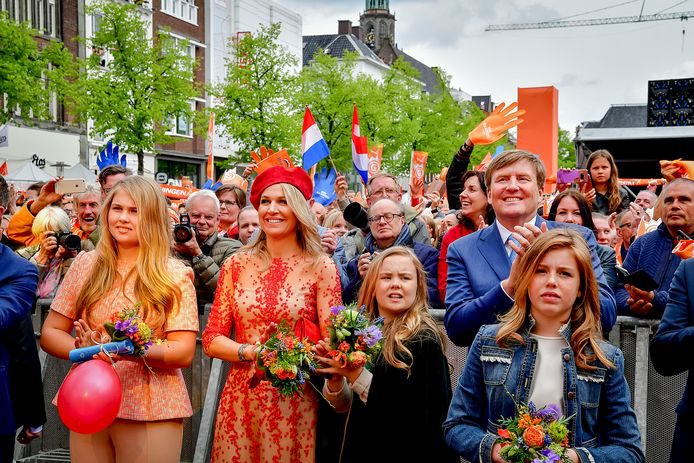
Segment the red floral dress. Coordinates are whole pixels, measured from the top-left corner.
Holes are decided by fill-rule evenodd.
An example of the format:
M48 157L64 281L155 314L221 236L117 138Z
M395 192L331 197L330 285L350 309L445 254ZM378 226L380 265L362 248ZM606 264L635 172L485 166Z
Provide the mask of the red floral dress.
M236 342L253 344L260 339L261 335L272 322L278 323L285 318L292 327L302 316L320 325L323 336L327 336L326 320L331 306L338 305L341 300L340 283L336 267L328 256L321 256L315 264L300 257L272 260L269 269L262 271L263 265L258 257L248 253L237 253L225 262L221 270L214 302L206 329L203 335L203 345L206 350L217 335L230 337L233 327ZM303 397L284 398L266 381L252 390L248 385L254 371L253 364L232 362L218 408L212 455L212 462L314 462L318 398L309 384L305 385Z

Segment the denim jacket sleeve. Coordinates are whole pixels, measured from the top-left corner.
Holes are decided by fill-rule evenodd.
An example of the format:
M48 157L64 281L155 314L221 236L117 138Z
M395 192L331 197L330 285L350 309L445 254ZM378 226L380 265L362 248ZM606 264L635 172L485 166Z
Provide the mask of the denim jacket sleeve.
M623 354L619 349L615 349L615 354L612 360L615 365L616 369L608 369L602 391L599 409L599 431L598 446L589 448L577 447L576 450L582 463L615 463L627 461L645 463L645 457L641 445L640 434L635 414L631 406L629 388L624 375L624 361Z
M482 327L469 349L464 369L458 381L449 410L447 418L443 425L445 439L448 446L465 459L471 462L491 463L491 451L497 437L487 431L487 418L484 413L487 408L481 360L481 334L485 327Z

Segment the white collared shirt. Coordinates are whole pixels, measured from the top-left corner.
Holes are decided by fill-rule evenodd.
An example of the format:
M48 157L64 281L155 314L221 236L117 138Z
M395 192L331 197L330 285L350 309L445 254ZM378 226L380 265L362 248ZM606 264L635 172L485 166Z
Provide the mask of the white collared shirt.
M496 219L495 221L500 235L501 241L504 245L506 250L506 254L509 255L512 249L507 242L509 236L516 230L509 230L506 228ZM532 219L525 223L537 224L537 215L534 215Z

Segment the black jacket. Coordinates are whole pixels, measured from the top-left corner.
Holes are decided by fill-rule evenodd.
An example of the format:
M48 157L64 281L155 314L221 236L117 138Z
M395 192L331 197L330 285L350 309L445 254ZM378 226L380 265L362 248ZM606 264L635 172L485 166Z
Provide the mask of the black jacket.
M448 364L441 346L432 333L426 333L405 343L413 357L410 376L403 370L392 367L379 356L372 370L373 376L366 405L354 394L348 420L341 463L355 462L362 463L394 461L399 463L414 462L434 462L441 463L458 462L457 458L445 443L442 426L447 414L452 395Z

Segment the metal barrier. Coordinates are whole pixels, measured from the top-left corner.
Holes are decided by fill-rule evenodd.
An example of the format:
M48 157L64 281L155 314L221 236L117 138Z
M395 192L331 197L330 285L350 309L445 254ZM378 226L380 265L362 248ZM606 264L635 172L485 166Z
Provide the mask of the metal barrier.
M69 431L62 423L55 407L51 403L71 366L70 362L47 355L43 350L39 349L39 356L41 363L47 418L41 437L32 442L29 446L16 446L15 459L19 461L35 462L48 461L54 462L58 461L69 462ZM183 376L193 408L193 416L184 420L184 431L181 457L181 461L191 462L196 452L196 445L210 372L212 360L204 354L200 338L198 337L193 361L190 368L182 369ZM37 339L40 335L40 330L50 307L51 300L39 299L32 318ZM206 325L211 304L207 304L199 317L200 334Z
M660 376L650 364L648 352L650 338L657 330L658 320L646 320L629 317L618 317L616 325L609 335L609 341L620 347L624 353L626 378L632 392L632 403L635 409L646 455L646 461L654 463L667 463L676 419L675 408L683 394L686 380L686 373L670 377ZM228 363L217 359L210 360L202 351L201 341L199 337L192 367L182 370L195 414L184 422L184 435L181 460L186 462L209 463L218 403L228 372ZM41 437L25 447L19 447L15 456L18 461L69 461L69 433L59 420L56 407L50 404L71 365L67 362L50 356L40 350L41 361L48 420ZM460 348L447 339L445 348L451 369L451 384L454 389L465 364L468 348ZM50 304L51 300L39 300L34 318L34 327L38 336ZM432 315L442 324L444 310L433 310ZM200 315L201 334L207 322L207 315ZM209 314L209 304L203 312Z

